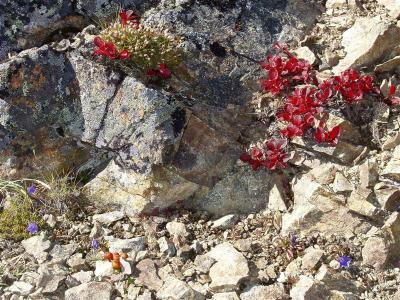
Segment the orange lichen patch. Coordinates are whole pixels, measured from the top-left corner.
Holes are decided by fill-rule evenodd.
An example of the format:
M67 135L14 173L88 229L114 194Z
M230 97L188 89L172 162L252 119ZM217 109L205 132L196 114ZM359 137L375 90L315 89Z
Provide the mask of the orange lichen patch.
M36 104L34 100L30 98L23 96L19 96L15 97L12 97L10 102L11 104L23 109L25 106L25 108L29 108L33 110L36 110Z
M23 67L22 67L12 74L11 78L10 83L11 88L15 90L21 88L21 87L23 83L23 79L25 76L25 71Z
M41 128L33 132L20 134L12 140L11 144L7 150L0 153L0 162L5 161L7 157L14 156L18 156L16 167L13 174L9 174L7 168L0 165L0 176L11 176L17 178L26 177L29 173L29 176L43 176L56 173L67 170L73 170L83 164L91 157L88 149L77 146L75 141L65 138L54 136L54 133L49 131L49 128Z
M34 88L37 90L38 90L45 84L46 80L45 76L43 75L43 71L41 66L40 65L36 65L32 70L32 72L29 78L29 82L32 86Z

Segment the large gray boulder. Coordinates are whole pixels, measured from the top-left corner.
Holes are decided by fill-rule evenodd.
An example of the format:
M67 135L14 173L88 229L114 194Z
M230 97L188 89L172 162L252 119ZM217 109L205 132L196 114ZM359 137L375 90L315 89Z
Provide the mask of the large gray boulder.
M174 84L179 92L196 99L200 99L214 106L225 106L230 103L242 103L250 96L252 91L258 90L259 68L255 62L262 61L274 43L278 40L282 41L297 40L310 28L319 12L314 5L306 1L250 0L228 1L161 1L159 5L145 12L143 19L144 24L154 27L164 27L176 35L184 38L183 48L185 55L184 63Z

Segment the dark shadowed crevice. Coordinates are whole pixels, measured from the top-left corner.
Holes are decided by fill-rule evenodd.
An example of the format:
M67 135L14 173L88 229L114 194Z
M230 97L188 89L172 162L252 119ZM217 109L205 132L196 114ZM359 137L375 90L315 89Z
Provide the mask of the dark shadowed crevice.
M226 49L217 42L214 42L210 44L210 49L213 54L218 57L222 57L221 58L225 57L227 53Z
M171 116L172 120L172 124L175 138L176 136L177 138L183 129L186 123L186 111L180 107L173 112Z

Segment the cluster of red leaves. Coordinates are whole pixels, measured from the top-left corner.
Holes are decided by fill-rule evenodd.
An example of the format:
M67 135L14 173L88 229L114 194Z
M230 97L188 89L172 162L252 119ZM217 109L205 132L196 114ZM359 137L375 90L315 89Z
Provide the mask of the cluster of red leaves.
M369 93L374 92L378 94L380 93L378 88L374 86L374 78L369 75L362 75L357 71L353 69L348 69L339 76L335 76L333 79L333 88L341 94L344 100L346 100L349 104L363 99L364 95Z
M118 270L119 270L121 269L121 265L120 258L128 259L128 254L124 253L118 254L120 253L116 253L106 252L103 257L105 261L106 260L107 260L113 263L112 264L113 269Z
M166 64L159 64L158 67L158 69L149 69L147 72L147 76L152 78L156 77L166 79L171 77L171 71L167 66Z
M336 146L340 132L340 127L336 126L330 130L326 130L322 114L325 106L332 98L340 95L346 102L353 103L361 100L366 94L373 93L380 94L379 90L374 84L374 77L367 75L362 75L354 69L350 69L323 82L318 82L314 70L309 62L297 58L287 50L286 46L277 44L274 48L279 50L278 55L269 55L265 61L261 63L261 67L267 71L267 78L261 79L261 85L264 90L275 96L293 86L297 87L284 99L284 106L276 115L278 120L286 122L286 127L279 132L284 139L291 139L298 136L303 136L308 129L314 128L314 138L317 143L328 143ZM254 170L262 166L272 169L285 167L288 155L283 151L287 144L280 139L275 139L265 143L267 148L252 147L248 153L242 154L241 160L250 164ZM392 84L387 97L383 100L391 104L400 104L400 98L394 96L396 89ZM272 155L268 145L281 145L272 149L278 149L279 155ZM305 87L297 88L298 84L305 85Z
M395 96L396 90L396 86L394 85L390 85L387 97L385 97L384 101L390 105L400 105L400 98Z
M286 164L290 157L286 152L287 140L285 139L273 139L266 142L260 147L253 146L250 150L250 154L244 152L240 157L241 160L250 164L253 170L257 170L259 168L263 166L270 170L279 169L287 167L287 164Z
M316 81L315 74L310 63L304 60L300 60L287 50L286 46L277 43L274 48L280 50L286 56L278 55L269 55L265 61L261 63L261 67L268 72L268 78L261 80L261 85L263 89L275 95L277 95L292 84L295 83L310 83Z
M130 58L130 54L127 50L123 50L119 52L116 48L116 46L111 42L106 42L98 36L96 37L95 37L93 41L96 47L97 47L94 51L94 55L100 55L105 56L111 59L122 59L122 60Z

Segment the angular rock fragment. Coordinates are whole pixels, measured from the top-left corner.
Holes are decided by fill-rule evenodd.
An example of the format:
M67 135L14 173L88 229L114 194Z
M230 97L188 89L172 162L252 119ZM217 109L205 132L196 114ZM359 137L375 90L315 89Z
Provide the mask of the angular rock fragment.
M245 257L233 247L230 243L226 242L217 246L206 254L217 261L210 269L209 275L212 281L209 288L216 292L226 292L233 291L237 289L240 282L249 276L249 269L247 261Z
M65 291L65 300L77 300L75 299L85 300L102 299L107 300L111 299L112 285L107 282L88 282L90 283L85 283L75 287L69 289Z
M389 53L400 37L400 27L380 15L373 17L361 17L357 19L352 27L343 33L342 44L347 54L345 58L339 62L338 66L333 69L334 73L339 73L349 68L357 68L362 66L366 66L376 61Z

